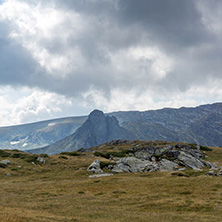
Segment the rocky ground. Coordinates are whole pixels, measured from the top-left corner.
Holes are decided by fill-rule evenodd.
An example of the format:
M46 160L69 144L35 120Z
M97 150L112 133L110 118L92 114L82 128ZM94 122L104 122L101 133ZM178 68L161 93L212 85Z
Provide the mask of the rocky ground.
M151 146L145 143L136 143L135 146L122 150L122 152L106 152L100 153L94 151L94 154L99 156L105 157L111 161L110 164L106 164L103 168L112 172L112 173L137 172L143 172L166 171L183 171L188 168L198 171L202 170L204 168L208 168L211 170L206 174L211 175L222 175L221 167L214 163L207 161L208 156L204 154L205 150L211 151L211 149L207 147L200 146L195 144L178 144L172 145L155 144L155 146ZM96 160L89 166L88 171L95 173L101 173L103 172L101 168L99 160ZM106 144L103 148L111 145L109 144L122 145L130 143L126 140L117 140ZM117 156L124 156L121 158Z

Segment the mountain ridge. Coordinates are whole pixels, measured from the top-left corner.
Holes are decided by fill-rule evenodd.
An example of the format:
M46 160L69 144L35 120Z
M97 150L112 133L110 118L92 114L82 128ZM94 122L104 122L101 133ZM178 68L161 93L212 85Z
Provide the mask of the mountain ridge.
M120 139L129 139L133 137L133 135L125 129L119 126L118 120L114 117L107 116L103 112L98 110L93 110L90 114L88 118L82 125L82 126L77 129L76 132L55 143L42 148L33 150L29 150L28 152L36 153L40 153L55 154L60 152L64 152L77 150L80 148L89 148L106 142L111 140Z
M222 130L220 126L222 123L221 114L222 116L222 103L215 103L213 104L207 104L194 107L166 108L155 110L141 111L121 111L104 114L110 117L115 117L118 121L120 126L132 134L134 138L142 140L160 140L196 143L208 146L222 146ZM82 116L78 117L72 117L62 118L14 126L4 127L0 127L0 149L14 149L27 150L34 149L52 144L76 132L76 131L86 120L88 116ZM211 134L209 134L209 129L211 129Z

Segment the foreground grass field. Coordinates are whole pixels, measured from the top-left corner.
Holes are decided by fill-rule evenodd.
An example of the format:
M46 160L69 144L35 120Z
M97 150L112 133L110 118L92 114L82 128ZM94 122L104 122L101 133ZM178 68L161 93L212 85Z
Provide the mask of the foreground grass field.
M154 172L152 173L117 174L109 177L93 178L89 178L86 170L90 163L97 158L104 161L102 157L95 157L90 154L82 156L55 155L46 160L46 164L33 164L28 160L32 159L32 155L29 155L24 158L12 158L13 153L18 153L18 151L10 151L12 155L8 157L0 157L0 160L6 159L10 160L12 164L4 168L0 168L0 221L10 222L41 221L77 221L84 222L97 221L106 222L118 221L122 222L127 221L133 221L172 222L170 221L191 222L202 221L217 222L221 221L222 215L222 177L213 177L205 175L205 170L198 172L188 170L182 174ZM213 148L213 151L206 153L209 157L209 161L217 162L222 165L222 148ZM5 176L8 172L12 176Z

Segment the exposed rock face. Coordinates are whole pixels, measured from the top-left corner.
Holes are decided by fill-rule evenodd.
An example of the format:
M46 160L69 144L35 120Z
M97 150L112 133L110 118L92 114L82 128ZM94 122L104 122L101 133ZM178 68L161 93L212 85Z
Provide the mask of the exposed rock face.
M93 110L95 111L91 112L88 118L78 130L73 134L53 144L46 147L31 151L33 153L41 153L54 154L66 151L73 151L77 150L81 148L89 148L109 141L119 139L129 139L133 138L133 135L123 128L119 126L119 124L115 117L105 116L103 112L98 110Z
M146 160L142 160L134 157L126 157L122 158L118 161L117 162L116 167L115 165L112 171L116 173L127 172L137 172L144 171L146 167L147 166L151 164L151 162Z
M197 170L203 167L204 167L204 163L200 160L197 158L196 158L188 153L181 151L178 156L179 157L177 157L180 163L186 167L193 168L191 169Z
M174 171L179 170L179 166L178 164L173 162L166 159L162 159L158 164L160 172L161 171Z
M190 168L195 170L199 170L205 166L211 168L209 175L214 175L211 171L215 170L219 170L220 168L214 164L213 164L202 159L203 155L201 151L199 146L194 144L190 145L178 144L174 146L156 147L141 147L143 148L135 147L131 148L126 152L128 156L119 159L116 163L113 168L109 168L113 173L136 172L142 172L165 171L176 171L183 170L187 168ZM218 175L222 175L222 172L218 173Z
M95 160L88 168L87 171L94 173L102 173L103 172L100 167L100 161L99 160Z
M129 131L133 133L135 137L139 140L155 140L174 141L192 143L197 143L206 146L222 146L222 103L214 103L216 104L209 105L209 104L200 106L193 108L187 108L183 107L178 109L174 109L168 108L157 110L151 110L143 112L134 111L124 112L118 112L112 113L109 115L115 116L119 121L121 126L125 128Z

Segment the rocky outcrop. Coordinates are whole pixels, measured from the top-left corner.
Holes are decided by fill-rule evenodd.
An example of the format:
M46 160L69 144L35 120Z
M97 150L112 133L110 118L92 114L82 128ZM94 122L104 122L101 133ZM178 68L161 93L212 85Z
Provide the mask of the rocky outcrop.
M114 167L112 171L112 172L116 173L127 172L140 172L145 170L147 166L151 164L151 162L146 160L142 160L135 157L123 157L125 158L121 158Z
M119 158L111 169L113 173L147 172L160 171L180 171L185 169L190 168L194 170L201 170L201 168L206 167L211 168L209 175L213 174L211 171L217 169L221 169L214 164L213 164L202 159L203 158L203 154L198 145L193 145L178 144L174 146L154 147L133 147L128 150L126 156L122 158ZM218 175L222 173L218 173Z

